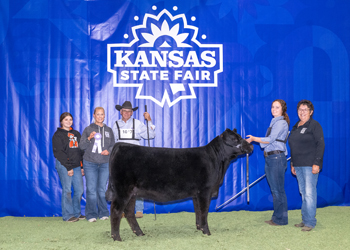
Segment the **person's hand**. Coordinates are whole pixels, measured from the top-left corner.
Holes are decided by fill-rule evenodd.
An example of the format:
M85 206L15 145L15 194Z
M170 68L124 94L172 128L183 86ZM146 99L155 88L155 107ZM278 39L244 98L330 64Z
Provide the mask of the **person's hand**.
M101 155L109 155L109 154L108 150L105 150L101 152Z
M90 140L93 138L95 137L93 136L97 133L95 131L91 132L91 133L87 139Z
M292 165L291 163L291 171L293 175L296 175L296 173L295 169Z
M84 170L85 169L81 168L81 172L82 176L85 176Z
M317 165L313 165L312 168L312 173L314 174L318 174L320 171L320 167Z
M144 115L144 117L147 121L151 121L151 118L149 113L148 112L144 112L143 117Z
M68 176L73 176L74 174L74 173L73 169L72 169L68 171Z
M246 136L250 138L244 139L249 143L250 143L254 141L255 141L255 137L251 135L248 135Z

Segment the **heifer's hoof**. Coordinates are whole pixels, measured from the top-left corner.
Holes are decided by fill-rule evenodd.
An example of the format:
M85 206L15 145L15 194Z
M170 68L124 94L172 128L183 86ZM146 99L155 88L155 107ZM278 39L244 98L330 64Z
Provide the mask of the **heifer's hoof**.
M201 231L202 229L203 234L205 234L209 236L212 234L210 233L209 229L203 229L202 227Z
M204 232L203 230L203 234L210 236L212 234L209 232Z
M112 234L111 237L112 237L114 241L122 241L119 235Z
M145 234L140 230L135 230L137 231L132 231L138 236L144 236Z
M202 230L198 224L196 225L197 229L198 230Z

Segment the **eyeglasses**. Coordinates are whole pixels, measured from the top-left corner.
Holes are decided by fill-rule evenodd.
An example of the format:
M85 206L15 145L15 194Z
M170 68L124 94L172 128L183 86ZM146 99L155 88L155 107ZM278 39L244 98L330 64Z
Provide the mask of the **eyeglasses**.
M298 109L298 112L302 113L303 112L307 112L311 109Z
M121 110L126 113L132 113L134 111L130 110L123 110L125 109Z

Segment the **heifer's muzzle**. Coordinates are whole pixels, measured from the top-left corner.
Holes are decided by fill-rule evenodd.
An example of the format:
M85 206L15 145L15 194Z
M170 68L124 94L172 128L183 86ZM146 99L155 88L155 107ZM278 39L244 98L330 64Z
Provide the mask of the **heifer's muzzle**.
M254 146L251 144L250 144L244 140L242 140L240 145L237 145L237 147L240 147L243 152L247 154L251 153L254 149Z

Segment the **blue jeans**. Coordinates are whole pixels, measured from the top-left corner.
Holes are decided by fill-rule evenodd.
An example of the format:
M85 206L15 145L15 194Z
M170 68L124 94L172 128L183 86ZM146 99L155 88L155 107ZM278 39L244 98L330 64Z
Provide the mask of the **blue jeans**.
M68 176L68 172L66 168L56 159L56 163L55 167L58 173L62 187L62 195L61 199L62 215L63 220L66 221L73 217L78 218L81 214L81 201L84 190L83 184L83 180L80 166L73 169L74 173L73 176ZM72 197L72 185L74 193Z
M266 175L271 191L273 198L273 203L274 211L271 220L275 223L281 225L288 225L288 206L287 199L284 187L285 174L287 167L287 162L286 157L283 152L280 154L270 155L265 157L265 171Z
M107 216L109 216L109 212L107 207L107 203L105 197L106 187L109 175L109 163L103 163L99 164L83 160L83 165L86 181L86 204L85 211L86 219L88 220L92 218L101 218Z
M143 212L144 208L144 202L143 198L137 198L136 201L135 208L136 212Z
M319 174L312 174L312 166L301 166L299 167L295 167L296 174L298 182L299 188L302 198L302 205L301 209L302 217L302 222L307 226L313 228L315 227L317 222L316 218L317 198L317 190L316 188Z

